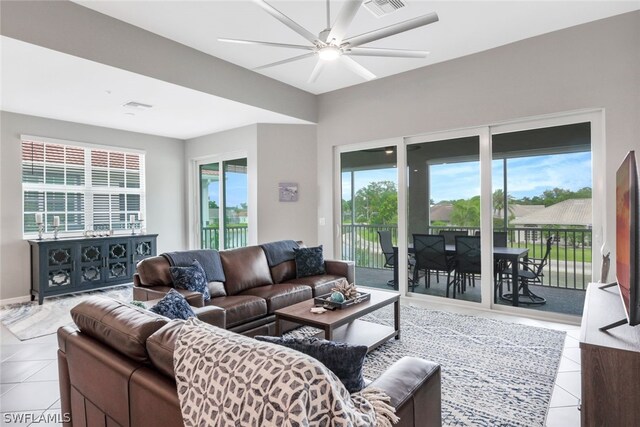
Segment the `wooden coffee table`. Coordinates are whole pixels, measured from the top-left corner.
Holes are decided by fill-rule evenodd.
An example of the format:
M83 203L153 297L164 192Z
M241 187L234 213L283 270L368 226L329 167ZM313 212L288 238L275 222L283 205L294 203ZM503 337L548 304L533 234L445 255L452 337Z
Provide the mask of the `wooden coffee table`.
M311 313L310 309L315 306L313 299L283 308L275 311L276 336L280 336L282 332L281 327L281 322L288 321L324 330L318 336L328 340L343 342L358 345L366 345L369 352L393 337L400 339L400 318L399 295L395 293L368 289L363 291L371 294L370 300L341 310L337 309L320 314ZM383 325L361 320L359 318L392 303L394 304L394 327Z

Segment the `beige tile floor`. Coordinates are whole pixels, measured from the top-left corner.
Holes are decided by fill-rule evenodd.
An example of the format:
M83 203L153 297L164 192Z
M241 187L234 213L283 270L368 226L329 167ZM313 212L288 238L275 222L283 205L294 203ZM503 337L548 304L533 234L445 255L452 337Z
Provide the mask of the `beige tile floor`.
M46 420L55 421L57 413L60 407L57 365L57 343L55 334L26 341L20 341L3 326L0 326L0 398L1 426L36 426L40 427L62 425L54 422L45 422Z
M26 426L41 427L62 425L55 422L55 415L60 409L57 367L57 344L55 334L22 342L7 330L4 326L0 326L0 398L1 426L21 427ZM543 321L472 309L432 304L419 304L431 308L503 320L509 322L550 328L567 332L564 349L546 423L548 427L571 427L580 425L580 414L578 410L580 391L580 377L579 330L578 326ZM24 418L25 414L32 417L40 417L39 422L31 422ZM46 422L45 417L53 422Z

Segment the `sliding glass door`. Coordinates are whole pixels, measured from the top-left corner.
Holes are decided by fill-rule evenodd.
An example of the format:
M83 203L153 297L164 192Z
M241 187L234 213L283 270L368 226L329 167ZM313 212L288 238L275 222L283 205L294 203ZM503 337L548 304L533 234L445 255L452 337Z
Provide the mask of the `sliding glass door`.
M362 144L339 148L336 160L340 166L340 240L336 247L342 258L356 262L356 281L359 285L404 290L412 297L445 300L463 305L480 305L486 308L522 313L534 309L552 319L563 319L581 315L586 285L601 273L599 262L607 237L603 232L603 183L592 179L604 170L603 114L600 110L536 118L458 130L445 131L393 140L390 145L362 149Z
M586 288L592 277L592 255L593 247L591 126L589 122L577 123L502 132L497 131L493 136L493 229L505 232L508 237L507 246L527 249L528 258L518 268L527 271L526 277L519 277L517 301L519 306L542 311L581 316ZM513 305L515 284L510 289L500 287L496 301L500 305ZM511 275L506 271L507 284L512 285Z
M357 283L361 286L392 290L397 288L394 278L395 258L393 254L394 248L397 244L398 218L398 194L397 159L396 147L380 147L340 153L341 173L341 235L340 247L342 259L355 261Z
M480 232L481 210L480 165L480 138L477 134L463 137L431 140L427 138L424 142L415 141L406 146L407 169L407 226L408 258L413 267L410 277L409 290L415 293L480 303L482 299L481 286L481 261Z
M247 246L248 216L248 199L247 158L241 158L215 162L198 164L199 197L200 237L200 247L212 249L227 249Z

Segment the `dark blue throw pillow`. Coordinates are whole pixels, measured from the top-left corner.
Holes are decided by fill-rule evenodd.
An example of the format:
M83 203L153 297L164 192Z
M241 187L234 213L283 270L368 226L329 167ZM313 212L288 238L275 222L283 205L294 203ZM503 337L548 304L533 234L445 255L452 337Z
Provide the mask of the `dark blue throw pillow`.
M196 316L190 305L182 295L174 289L171 289L157 304L149 309L151 311L155 313L169 318L170 319L181 319L185 320L190 317L194 317Z
M303 248L294 248L296 270L296 274L298 278L325 274L325 270L322 245L317 247Z
M211 297L209 292L206 274L201 264L195 259L190 266L182 267L175 266L169 267L169 270L173 280L174 287L197 292L202 293L205 301L209 301Z
M352 393L360 391L365 385L364 379L362 374L365 357L367 353L367 346L357 345L351 345L346 343L336 342L320 339L313 337L304 338L256 336L257 340L281 345L306 354L318 360L334 373L340 380L348 391Z

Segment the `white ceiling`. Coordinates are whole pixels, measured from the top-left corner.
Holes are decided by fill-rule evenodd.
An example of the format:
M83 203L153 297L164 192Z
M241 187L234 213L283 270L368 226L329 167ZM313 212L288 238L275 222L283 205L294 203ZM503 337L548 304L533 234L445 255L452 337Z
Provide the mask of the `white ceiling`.
M186 139L254 123L308 123L295 118L254 107L5 37L0 37L1 67L0 88L0 108L6 111L182 139ZM547 32L640 8L640 1L494 1L439 1L405 0L408 7L383 18L376 18L364 9L359 11L347 35L355 35L434 11L440 15L440 22L377 42L372 46L428 50L433 53L426 59L357 58L362 64L381 77L466 55ZM302 53L263 46L234 45L218 42L217 37L241 38L300 44L307 42L248 0L224 1L172 1L143 0L139 1L82 1L78 3L244 67L251 68ZM265 75L317 94L360 83L362 79L335 63L328 66L315 84L308 84L307 79L315 63L313 58L261 71ZM272 0L272 4L314 33L325 27L325 4L323 0L291 1ZM153 105L152 110L134 111L121 106L131 100ZM342 1L331 1L332 17L338 13Z
M309 123L288 116L229 100L169 83L5 37L0 37L0 47L2 64L0 110L150 134L185 139L255 123ZM122 106L130 100L152 105L152 109L141 111L134 110Z
M371 43L366 47L380 47L427 50L432 53L425 59L383 58L369 58L357 57L357 61L379 77L383 77L478 52L556 30L639 9L640 1L543 1L440 1L404 0L408 6L384 17L377 18L363 8L358 12L346 37L359 34L435 11L439 14L440 22ZM145 1L75 1L87 7L249 69L304 53L303 51L263 46L236 45L217 41L218 37L248 39L306 45L306 40L286 27L248 0L220 1ZM259 71L263 74L315 94L322 93L361 83L362 79L336 62L326 68L314 84L306 83L315 63L315 57ZM314 34L326 27L325 0L271 0L271 4ZM337 14L343 2L336 0L331 2L332 21Z

